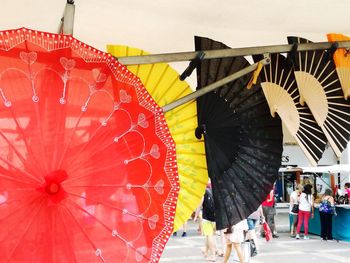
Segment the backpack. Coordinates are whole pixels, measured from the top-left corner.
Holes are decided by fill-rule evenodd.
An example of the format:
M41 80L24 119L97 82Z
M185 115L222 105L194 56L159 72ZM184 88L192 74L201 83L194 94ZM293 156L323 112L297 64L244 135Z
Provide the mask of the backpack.
M204 194L203 209L203 219L209 220L210 221L215 222L215 209L213 196L212 191L211 189L206 189L205 196Z
M334 213L334 209L331 205L331 203L327 200L322 200L319 207L319 212L332 214Z

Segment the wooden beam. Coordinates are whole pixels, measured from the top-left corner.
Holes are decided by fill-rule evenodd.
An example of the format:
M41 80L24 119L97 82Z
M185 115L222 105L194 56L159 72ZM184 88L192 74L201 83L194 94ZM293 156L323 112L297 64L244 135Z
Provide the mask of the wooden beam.
M276 45L266 46L250 47L240 48L226 49L212 50L204 51L205 54L203 59L208 59L230 57L244 56L265 54L267 53L271 54L276 53L287 53L291 51L294 45L290 44L287 44L285 45ZM145 64L164 63L186 61L195 59L199 52L190 52L170 53L138 56L116 57L117 60L124 65L134 65ZM301 51L324 50L330 49L334 43L338 43L338 48L343 48L350 49L350 41L340 41L338 42L324 42L306 43L298 44L296 51Z
M261 63L264 65L266 65L270 63L270 58L264 58L264 59L239 71L220 80L213 83L194 92L162 107L163 111L163 112L167 112L188 102L206 94L220 87L241 77L257 69L258 64Z

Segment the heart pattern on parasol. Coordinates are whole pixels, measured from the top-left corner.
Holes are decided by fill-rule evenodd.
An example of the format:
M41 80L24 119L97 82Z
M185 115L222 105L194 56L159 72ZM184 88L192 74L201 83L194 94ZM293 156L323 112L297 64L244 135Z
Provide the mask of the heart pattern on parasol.
M189 219L199 204L204 193L208 179L208 174L206 164L204 144L203 140L197 140L194 134L197 124L197 117L196 102L193 101L165 113L165 118L168 124L170 132L175 142L179 177L180 188L174 223L174 231L176 231ZM180 98L188 94L192 93L192 90L186 81L180 81L178 73L166 63L156 63L158 64L131 65L126 67L139 78L158 105L163 106ZM115 45L108 45L108 52L117 57L124 56L130 56L147 55L148 53L139 49L125 46Z
M0 249L3 262L155 262L159 260L165 245L172 232L177 197L179 188L176 161L175 144L170 134L161 108L156 104L137 77L130 72L110 55L95 49L70 36L52 34L24 28L0 32L0 193L2 197L0 205Z

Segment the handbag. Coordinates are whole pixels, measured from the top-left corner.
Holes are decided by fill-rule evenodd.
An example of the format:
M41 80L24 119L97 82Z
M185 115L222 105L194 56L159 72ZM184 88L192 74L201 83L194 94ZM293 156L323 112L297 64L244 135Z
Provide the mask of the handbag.
M257 250L256 245L253 239L249 239L249 240L244 241L248 243L249 243L250 249L250 256L253 257L257 255Z
M319 210L319 211L325 213L330 214L334 214L335 210L334 207L335 209L335 207L331 205L331 204L328 200L324 200L320 203Z
M242 252L244 260L244 263L249 263L250 261L250 257L251 253L250 248L250 242L246 241L241 243ZM232 253L229 262L240 262L239 258L234 248L232 251Z
M296 215L299 211L299 204L294 204L291 211L292 213L296 213Z
M264 222L263 224L263 228L265 233L265 237L266 241L268 241L272 239L272 233L270 228L268 224L266 223L268 222Z

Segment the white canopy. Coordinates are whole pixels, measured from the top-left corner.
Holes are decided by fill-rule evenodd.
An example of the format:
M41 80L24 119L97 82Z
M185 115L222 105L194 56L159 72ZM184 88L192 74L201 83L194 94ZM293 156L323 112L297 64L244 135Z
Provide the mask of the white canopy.
M299 171L303 173L311 172L312 173L333 173L346 172L350 172L350 165L346 164L339 164L337 165L324 166L310 167L289 167L281 168L280 167L279 172L288 172Z
M209 0L205 1L189 0L166 1L162 0L145 1L141 0L75 0L76 11L74 29L74 35L80 40L100 49L105 49L106 43L115 43L138 47L153 53L160 53L190 51L194 49L193 36L198 35L209 37L223 42L232 47L256 46L286 43L286 35L299 35L314 41L326 41L325 33L334 32L350 34L349 1L345 0L330 1L326 0L278 0L253 0L249 1L241 0ZM23 26L44 31L57 32L66 2L66 0L2 0L0 11L0 29L18 28Z

